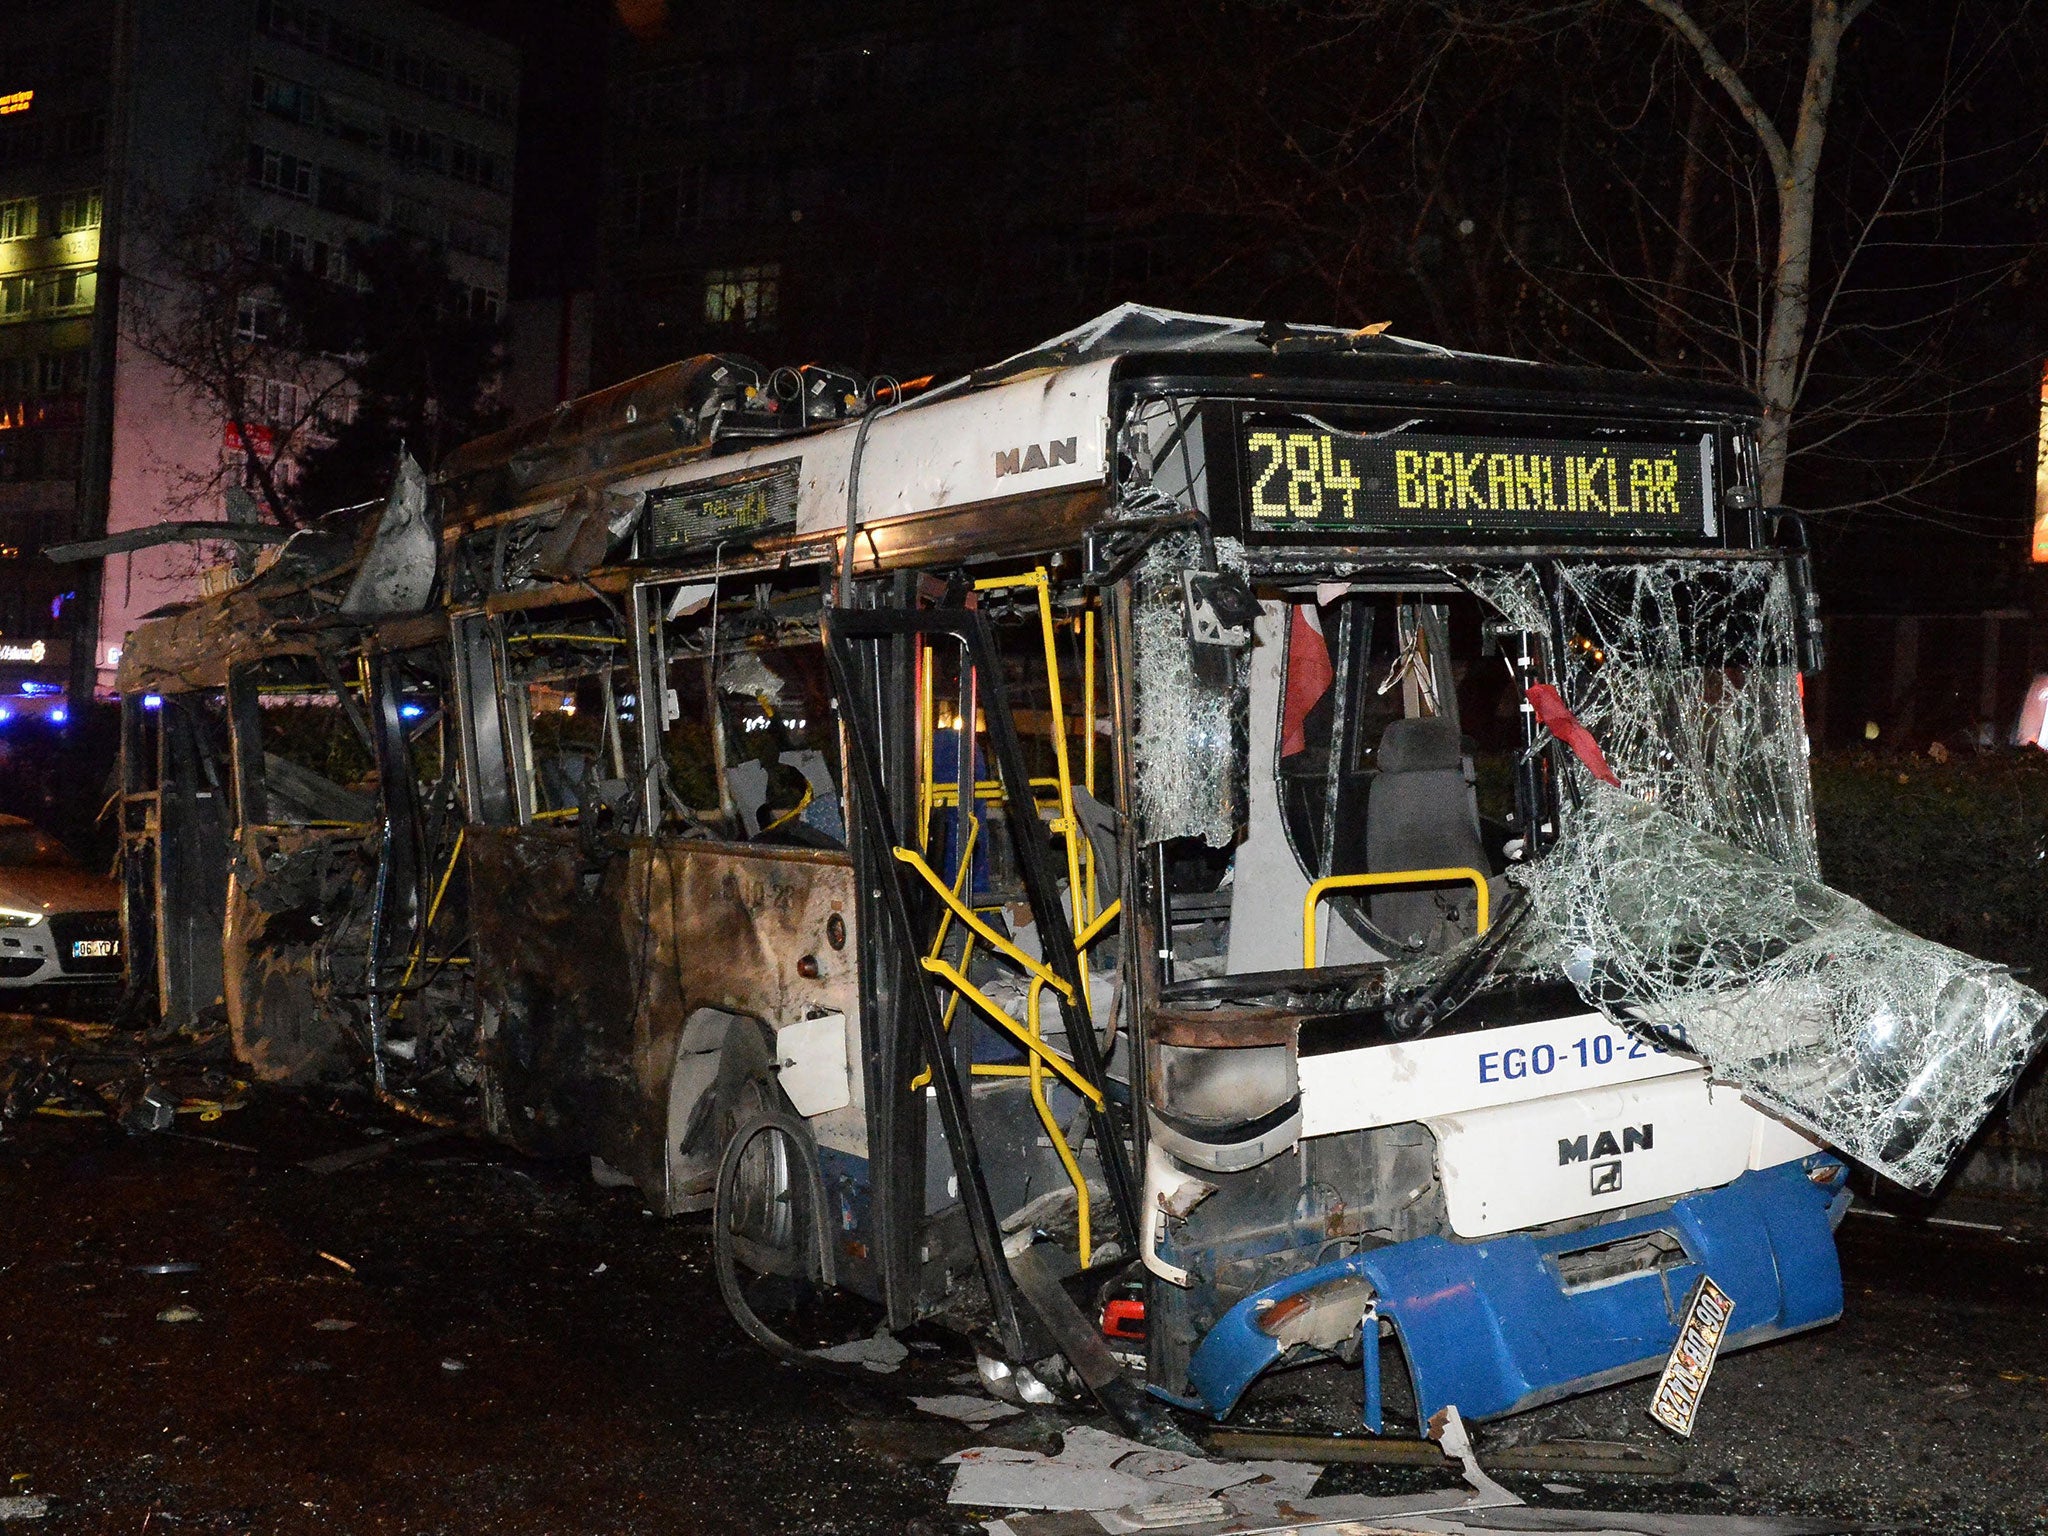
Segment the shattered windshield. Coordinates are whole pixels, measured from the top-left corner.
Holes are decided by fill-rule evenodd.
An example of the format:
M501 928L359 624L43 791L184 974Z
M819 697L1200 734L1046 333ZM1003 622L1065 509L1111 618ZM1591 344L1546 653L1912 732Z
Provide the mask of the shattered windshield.
M2045 1001L2002 967L1916 937L1821 882L1813 834L1790 589L1778 563L1531 566L1474 580L1510 622L1566 637L1558 688L1612 770L1608 784L1578 755L1557 754L1564 791L1557 846L1512 877L1531 897L1531 952L1565 974L1588 1001L1619 1022L1691 1053L1754 1100L1908 1188L1932 1189L2039 1047Z

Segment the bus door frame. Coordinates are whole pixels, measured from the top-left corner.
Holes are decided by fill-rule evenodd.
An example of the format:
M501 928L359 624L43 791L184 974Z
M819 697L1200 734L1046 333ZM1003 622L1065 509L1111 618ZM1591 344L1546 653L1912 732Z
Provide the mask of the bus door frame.
M915 1049L892 1000L907 997L917 1041L921 1041L1000 1340L1015 1358L1024 1358L1023 1319L974 1137L965 1087L929 983L918 964L924 949L895 849L904 848L882 765L890 744L906 736L888 702L910 691L884 689L882 642L938 638L955 640L978 677L979 702L990 735L1021 872L1039 929L1046 964L1073 990L1079 1026L1068 1029L1076 1069L1099 1089L1107 1079L1092 1021L1087 1016L1087 980L1037 826L1018 825L1024 815L1036 820L1036 806L994 640L983 615L968 609L835 608L823 616L826 650L846 737L850 812L863 898L880 910L860 924L863 935L875 935L874 965L862 967L863 1014L880 1025L882 1038L870 1042L877 1080L870 1090L871 1145L888 1163L874 1172L878 1235L884 1247L892 1318L914 1299L915 1269L907 1262L918 1223L922 1178L908 1182L892 1153L902 1134L896 1124ZM1090 1115L1126 1252L1134 1252L1135 1200L1130 1166L1120 1134L1106 1106Z

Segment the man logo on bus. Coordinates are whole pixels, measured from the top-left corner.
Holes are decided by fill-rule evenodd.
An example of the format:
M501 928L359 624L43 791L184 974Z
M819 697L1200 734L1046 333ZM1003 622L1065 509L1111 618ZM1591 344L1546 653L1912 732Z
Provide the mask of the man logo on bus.
M1041 445L1034 443L1026 447L997 451L994 456L996 478L1077 462L1077 437L1069 437Z
M1614 1132L1607 1130L1581 1135L1573 1139L1558 1139L1558 1166L1595 1159L1612 1159L1640 1150L1650 1150L1653 1146L1653 1123L1622 1127L1618 1139Z

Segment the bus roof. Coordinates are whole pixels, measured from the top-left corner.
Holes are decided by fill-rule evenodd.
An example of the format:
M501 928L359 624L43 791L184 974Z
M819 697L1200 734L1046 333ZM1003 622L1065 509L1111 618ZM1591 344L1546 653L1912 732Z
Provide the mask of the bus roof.
M1619 371L1563 366L1453 350L1392 335L1383 324L1352 329L1203 315L1126 303L1074 329L907 401L891 422L874 421L863 446L862 477L881 499L859 511L861 523L956 504L958 496L930 494L936 480L962 484L961 470L1015 445L1070 436L1095 439L1093 459L1082 444L1071 473L1033 482L1034 490L1103 479L1103 431L1113 383L1156 380L1261 393L1304 387L1334 395L1454 391L1462 397L1568 401L1640 413L1748 419L1758 414L1755 399L1739 389ZM740 468L775 457L803 440L844 433L847 444L816 453L816 468L847 461L858 414L793 427L767 394L773 371L739 357L707 355L683 360L561 405L550 413L467 445L452 455L442 472L444 526L453 528L523 507L538 507L592 481L636 491ZM960 455L934 461L930 452L940 417ZM752 417L751 430L719 432L726 425Z

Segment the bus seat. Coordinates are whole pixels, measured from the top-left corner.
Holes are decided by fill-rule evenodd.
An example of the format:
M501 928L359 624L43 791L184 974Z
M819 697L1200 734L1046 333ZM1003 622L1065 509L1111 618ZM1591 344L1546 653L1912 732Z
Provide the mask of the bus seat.
M1408 869L1467 867L1485 872L1489 869L1457 722L1442 716L1394 720L1383 733L1378 750L1378 771L1367 792L1366 842L1367 870L1377 873ZM1452 920L1468 935L1476 924L1475 900L1469 887L1376 891L1370 898L1370 921L1395 937L1439 951L1456 938L1444 928Z

